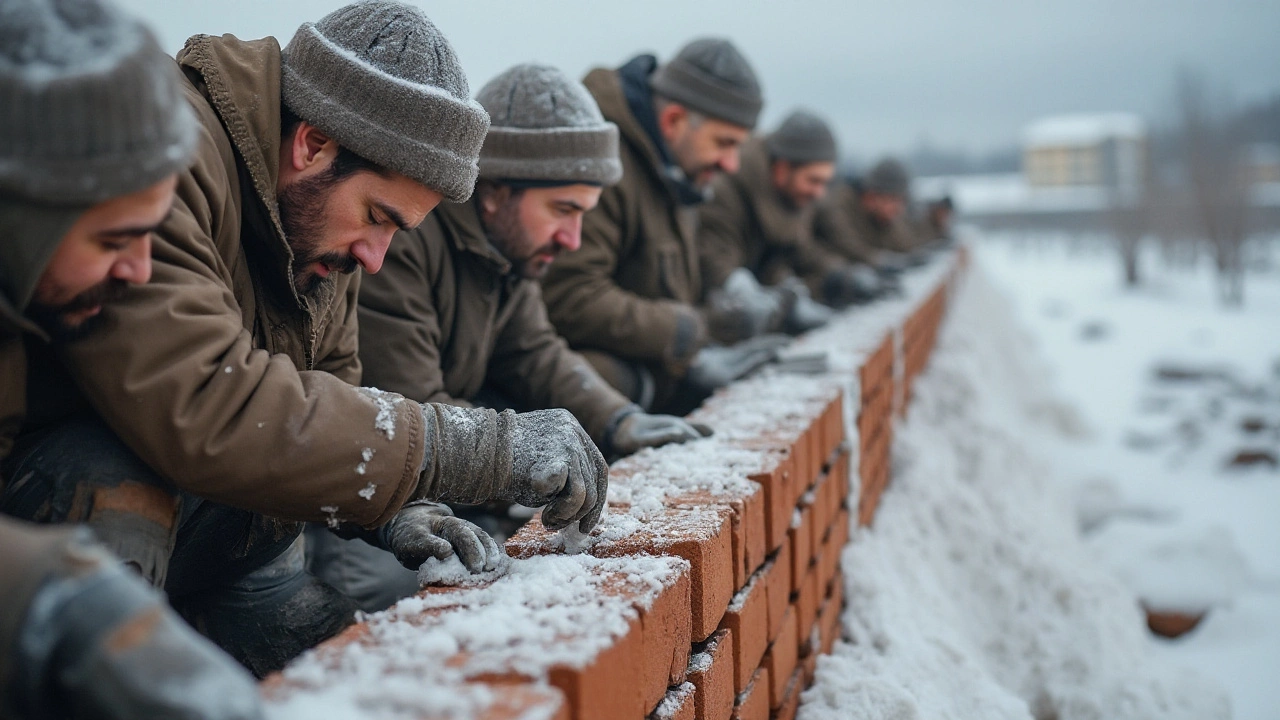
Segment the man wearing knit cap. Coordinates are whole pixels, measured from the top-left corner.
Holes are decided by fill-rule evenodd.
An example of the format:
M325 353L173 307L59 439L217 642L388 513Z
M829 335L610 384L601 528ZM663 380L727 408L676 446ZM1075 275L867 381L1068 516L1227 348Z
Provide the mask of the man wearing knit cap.
M301 523L315 520L390 550L407 566L455 554L473 571L495 566L502 553L485 533L427 501L475 503L498 499L543 509L547 524L589 530L600 517L607 488L607 464L584 430L564 409L523 414L413 402L393 393L360 387L356 317L357 269L376 274L394 233L417 226L440 200L464 201L471 195L488 117L473 99L451 46L420 10L397 2L377 0L346 6L301 27L283 51L275 39L193 36L179 55L184 95L199 123L194 167L179 175L176 206L154 239L152 280L103 310L103 328L38 362L43 376L28 385L43 417L29 424L5 467L6 477L35 478L3 496L3 511L43 520L87 522L116 553L140 569L196 627L261 676L352 621L353 602L305 572Z
M364 279L359 297L360 357L364 367L364 382L421 402L442 402L464 406L492 403L524 409L563 407L572 412L606 455L624 455L643 447L700 437L699 431L677 417L646 414L602 380L590 365L569 349L548 322L538 280L558 258L579 248L583 214L595 207L603 190L622 177L617 125L604 120L588 90L553 67L521 63L490 80L476 96L492 120L479 159L480 179L470 202L442 204L422 225L393 241L380 273ZM313 570L370 610L381 609L418 588L414 577L382 550L311 532ZM508 529L511 523L495 507L493 515L477 509L458 509L497 531Z
M753 138L743 147L741 171L716 179L714 198L702 207L698 240L704 285L712 289L709 302L736 301L744 305L767 307L763 302L749 302L748 294L773 294L777 311L765 322L768 329L805 330L825 316L806 301L810 292L829 305L844 305L856 299L848 289L854 271L847 260L817 245L812 236L813 205L822 198L835 172L837 149L834 134L823 119L802 109L788 115L774 131L761 138ZM753 290L754 282L779 287Z
M821 245L853 262L868 264L892 272L899 270L907 263L908 256L915 248L915 239L905 217L910 180L905 167L894 158L886 158L878 163L858 181L853 183L839 182L820 206L815 221L815 236Z
M659 66L654 55L640 55L616 70L595 69L583 80L606 117L620 128L623 181L605 190L598 206L584 217L581 249L559 260L544 277L543 292L554 327L614 386L647 409L674 409L682 380L700 380L699 394L728 381L772 357L777 345L772 338L724 355L698 355L709 340L709 328L729 323L711 322L698 307L704 299L695 238L698 205L706 199L709 185L718 173L737 171L739 148L756 122L763 100L756 75L741 53L727 40L706 38L691 41L669 63Z
M0 461L8 455L27 410L26 387L39 368L28 367L24 345L61 343L90 329L102 309L128 286L149 280L151 234L172 207L177 173L189 162L196 140L196 119L181 103L178 72L146 28L108 4L93 0L12 0L0 6ZM263 716L252 678L226 655L196 633L165 605L163 598L96 543L89 530L35 525L0 516L0 705L0 718L35 718L69 716L107 718L164 717L246 719ZM0 473L0 495L32 479Z

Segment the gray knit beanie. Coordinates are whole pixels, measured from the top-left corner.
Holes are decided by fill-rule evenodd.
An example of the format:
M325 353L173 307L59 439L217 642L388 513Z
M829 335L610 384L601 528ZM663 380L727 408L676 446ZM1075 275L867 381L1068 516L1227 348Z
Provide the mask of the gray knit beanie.
M282 53L282 100L288 109L360 156L411 178L457 202L469 199L478 173L477 160L489 122L485 111L471 98L468 83L452 46L420 9L393 0L371 0L342 7L314 23L303 23Z
M896 159L890 158L885 158L875 165L866 175L863 179L863 187L867 190L885 195L906 196L909 185L909 175L904 165Z
M765 138L765 145L771 157L797 164L817 162L834 162L837 158L837 146L835 137L830 127L821 117L804 110L797 110L788 115L776 129Z
M0 190L32 201L62 204L89 204L139 191L186 167L198 137L194 114L182 96L177 65L161 51L152 34L144 26L104 0L3 0L0 4Z
M657 69L650 78L650 88L660 95L694 110L748 129L755 127L763 102L760 84L754 71L743 55L727 39L701 38L690 42L671 60Z
M480 176L490 179L613 185L620 180L623 172L619 154L619 130L615 124L604 119L593 97L584 86L553 67L531 64L520 64L505 71L487 83L477 94L477 100L490 115L491 124L480 153Z

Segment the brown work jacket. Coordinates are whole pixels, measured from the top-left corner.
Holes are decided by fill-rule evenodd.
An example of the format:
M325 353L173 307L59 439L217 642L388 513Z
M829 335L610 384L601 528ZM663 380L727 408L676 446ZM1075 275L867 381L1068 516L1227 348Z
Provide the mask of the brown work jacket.
M790 276L797 277L806 283L815 296L821 297L823 277L847 263L842 257L818 245L813 237L814 208L796 209L786 201L773 185L770 160L761 138L752 138L742 147L740 168L737 173L720 175L714 182L714 197L701 208L698 241L704 288L710 289L721 286L736 267L746 267L765 285L773 285Z
M195 164L179 176L175 206L153 243L153 274L149 284L130 288L123 299L104 308L103 326L89 337L60 348L62 360L86 400L141 458L180 489L213 501L287 520L322 520L332 517L374 527L390 519L417 487L424 448L423 423L418 405L393 395L376 397L353 386L362 376L357 354L356 275L339 276L311 297L298 297L292 283L292 254L281 227L276 199L281 129L281 51L274 37L247 42L229 36L193 36L177 58L187 80L185 93L201 125ZM31 385L33 408L42 394L58 399L64 390L51 381ZM43 410L55 417L71 400L45 400Z
M486 384L514 401L521 409L565 408L571 411L598 444L602 444L609 418L630 402L605 382L578 353L571 352L548 321L538 282L510 276L511 265L487 239L474 202L441 204L418 229L397 234L378 274L363 278L359 301L359 353L364 369L363 382L420 401L467 405Z
M838 254L852 262L875 264L879 253L885 250L902 253L909 252L915 247L915 238L905 219L886 225L875 222L863 208L856 190L848 182L838 181L833 184L824 200L818 204L814 226L814 236L823 248Z
M543 281L543 294L552 324L574 349L601 351L648 366L662 386L683 375L693 355L705 342L705 326L695 308L703 294L695 239L697 208L682 205L666 180L659 150L629 109L617 70L595 69L583 81L596 100L605 118L619 125L624 176L619 183L604 190L598 206L584 215L581 249L556 260ZM683 318L684 328L693 328L693 337L677 339L677 328Z

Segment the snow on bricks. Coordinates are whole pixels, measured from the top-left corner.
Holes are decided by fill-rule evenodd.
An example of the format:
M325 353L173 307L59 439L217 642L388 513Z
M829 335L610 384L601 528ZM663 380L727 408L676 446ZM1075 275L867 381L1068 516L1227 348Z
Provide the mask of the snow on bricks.
M760 667L754 673L751 680L746 689L737 696L732 716L733 720L768 720L770 716L769 699L769 681L768 668Z
M769 634L767 585L768 581L768 566L757 572L743 589L736 594L722 621L721 627L731 631L731 645L734 669L734 691L739 694L745 691L761 661L771 639Z
M467 700L480 689L533 684L552 685L562 693L571 718L642 717L656 705L646 703L646 691L636 679L643 677L642 612L651 608L688 573L688 564L680 558L643 556L603 559L583 555L534 557L513 562L509 574L483 587L433 588L374 615L294 662L270 685L273 718L314 717L303 710L326 707L322 715L361 718L397 716L455 718L488 717L483 702Z
M726 628L717 631L705 642L695 646L695 653L691 656L688 674L689 680L696 688L695 698L696 716L701 719L729 718L735 705L734 672L731 631Z

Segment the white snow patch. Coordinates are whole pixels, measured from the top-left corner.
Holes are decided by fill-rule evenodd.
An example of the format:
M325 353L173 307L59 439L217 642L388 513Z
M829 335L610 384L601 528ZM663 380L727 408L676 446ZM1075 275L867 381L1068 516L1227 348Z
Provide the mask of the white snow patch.
M453 554L442 561L431 557L419 567L418 574L418 581L421 587L434 586L480 585L490 583L506 574L510 570L511 559L504 554L500 555L496 567L492 570L473 573L468 570L457 555Z
M396 413L399 403L403 402L404 398L396 394L383 391L376 388L360 387L355 389L361 394L373 401L377 409L377 413L374 420L374 428L381 432L389 440L394 440L397 425L396 420Z

